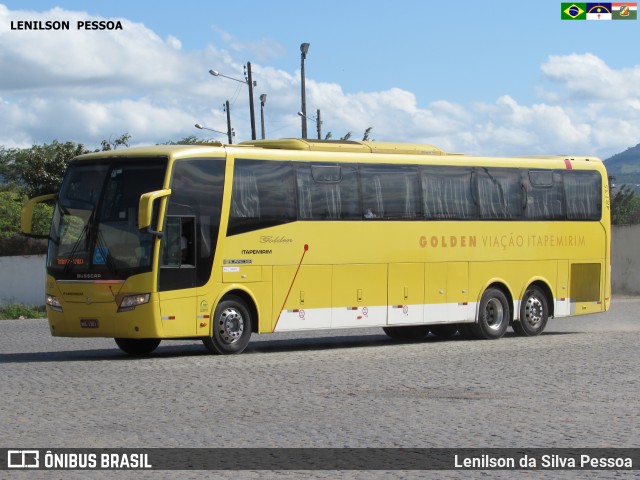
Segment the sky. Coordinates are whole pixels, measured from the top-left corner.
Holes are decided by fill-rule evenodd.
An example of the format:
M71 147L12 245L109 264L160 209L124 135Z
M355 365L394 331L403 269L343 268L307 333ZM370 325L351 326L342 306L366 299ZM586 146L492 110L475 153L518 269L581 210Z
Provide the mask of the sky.
M548 154L593 155L605 158L640 143L640 21L561 21L561 1L512 2L504 0L440 2L421 0L390 0L302 2L298 0L172 1L137 2L129 0L0 0L0 147L23 148L56 140L79 142L94 150L103 141L131 134L131 145L166 143L190 136L226 141L226 135L194 128L195 123L223 132L227 130L223 105L228 99L235 142L251 139L248 85L208 73L210 69L243 81L245 64L251 61L258 138L260 134L260 94L267 94L264 110L266 138L301 137L301 42L310 43L305 62L308 137L316 137L316 111L321 110L323 138L329 131L336 140L351 131L358 141L369 126L374 140L433 144L446 151L490 156ZM19 21L69 21L70 30L18 29ZM78 30L78 21L120 21L122 30Z

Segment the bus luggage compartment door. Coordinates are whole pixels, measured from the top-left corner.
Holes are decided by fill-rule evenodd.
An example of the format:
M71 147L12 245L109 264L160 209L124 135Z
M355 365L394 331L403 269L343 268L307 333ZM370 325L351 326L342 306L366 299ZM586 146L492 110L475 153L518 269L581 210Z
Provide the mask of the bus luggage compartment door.
M424 289L425 269L424 264L421 263L417 264L390 264L388 272L388 325L419 324L424 322L423 308L425 287Z

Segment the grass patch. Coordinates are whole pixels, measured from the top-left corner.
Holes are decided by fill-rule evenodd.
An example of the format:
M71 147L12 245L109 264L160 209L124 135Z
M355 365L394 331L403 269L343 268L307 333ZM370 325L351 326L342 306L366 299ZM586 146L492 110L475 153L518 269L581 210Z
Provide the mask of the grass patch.
M46 318L46 311L45 306L33 307L29 307L19 304L8 304L0 306L0 320L15 319L38 318Z

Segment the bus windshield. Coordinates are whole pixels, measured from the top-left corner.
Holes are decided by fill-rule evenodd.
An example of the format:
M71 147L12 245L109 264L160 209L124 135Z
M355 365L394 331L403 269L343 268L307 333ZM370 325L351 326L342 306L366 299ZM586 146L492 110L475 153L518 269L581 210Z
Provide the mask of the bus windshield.
M152 265L153 235L138 231L138 209L140 196L144 193L162 188L167 164L166 159L114 159L108 162L102 161L91 162L85 161L72 163L65 176L54 213L51 227L47 266L49 274L57 278L78 279L123 279L133 274L150 271Z

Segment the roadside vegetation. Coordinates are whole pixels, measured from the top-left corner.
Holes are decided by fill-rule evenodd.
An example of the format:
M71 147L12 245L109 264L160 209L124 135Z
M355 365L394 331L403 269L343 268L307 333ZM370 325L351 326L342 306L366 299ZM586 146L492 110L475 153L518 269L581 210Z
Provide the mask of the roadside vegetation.
M46 311L44 306L34 307L29 307L19 304L9 304L0 306L0 320L18 319L46 318Z

